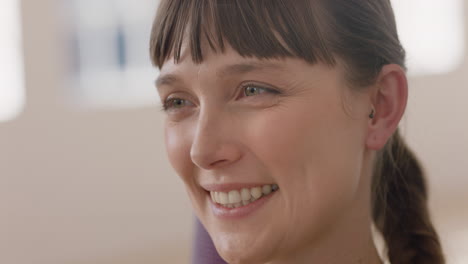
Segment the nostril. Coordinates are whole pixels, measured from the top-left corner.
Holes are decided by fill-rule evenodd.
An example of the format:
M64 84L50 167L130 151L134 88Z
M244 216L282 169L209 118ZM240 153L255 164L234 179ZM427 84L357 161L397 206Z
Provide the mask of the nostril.
M219 166L219 165L224 163L229 161L225 159L223 160L216 161L210 164L210 167L214 167Z

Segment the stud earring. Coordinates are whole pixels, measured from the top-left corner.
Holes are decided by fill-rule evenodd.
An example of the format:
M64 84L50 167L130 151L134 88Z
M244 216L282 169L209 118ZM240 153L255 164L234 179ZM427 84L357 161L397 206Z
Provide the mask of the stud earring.
M373 119L375 116L375 111L373 108L372 111L369 116L370 119Z

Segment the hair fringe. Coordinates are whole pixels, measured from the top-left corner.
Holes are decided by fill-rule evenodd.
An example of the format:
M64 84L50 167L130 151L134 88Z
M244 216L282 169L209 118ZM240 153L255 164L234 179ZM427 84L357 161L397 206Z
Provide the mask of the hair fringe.
M312 64L320 61L329 65L335 65L335 60L325 41L325 33L320 31L317 18L318 12L310 4L310 0L295 0L294 6L285 0L272 1L268 0L245 1L237 0L173 0L169 1L162 1L153 25L150 43L150 53L153 65L161 68L165 61L172 56L176 64L180 60L183 43L189 46L193 62L202 63L204 55L203 45L205 41L213 52L224 52L227 43L242 56L264 59L291 57L301 58ZM307 12L307 19L296 16L298 12Z

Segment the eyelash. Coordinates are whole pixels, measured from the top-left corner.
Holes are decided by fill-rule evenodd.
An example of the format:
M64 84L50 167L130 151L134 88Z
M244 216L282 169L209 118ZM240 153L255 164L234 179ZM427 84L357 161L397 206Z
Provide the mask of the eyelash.
M264 87L260 85L251 83L247 83L247 84L242 85L243 94L245 97L245 94L246 89L250 87L257 88L266 92L274 94L279 94L280 92L276 90L269 88ZM172 105L171 107L171 102L179 100L186 101L188 101L187 100L175 97L174 98L170 98L164 101L163 105L162 106L161 111L165 112L172 111L173 107ZM247 97L253 97L251 96L246 96Z

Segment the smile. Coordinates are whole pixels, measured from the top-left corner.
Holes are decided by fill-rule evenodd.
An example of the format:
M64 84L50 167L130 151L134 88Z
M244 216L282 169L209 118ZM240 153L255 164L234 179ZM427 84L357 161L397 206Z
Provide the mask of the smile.
M216 204L226 208L236 208L245 206L258 200L265 196L277 191L279 189L278 185L274 184L265 185L251 188L243 188L239 190L231 190L227 192L210 191L211 200Z

